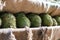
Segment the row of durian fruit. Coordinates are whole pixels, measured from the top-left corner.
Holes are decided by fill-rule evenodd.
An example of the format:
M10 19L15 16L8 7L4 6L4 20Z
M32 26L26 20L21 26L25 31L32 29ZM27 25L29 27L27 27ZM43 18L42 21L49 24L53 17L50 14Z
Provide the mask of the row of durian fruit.
M37 27L48 26L46 27L53 26L59 26L60 24L60 16L52 16L46 13L44 13L37 15L39 14L30 13L26 14L23 12L21 12L14 14L6 12L0 12L0 28L23 28L27 26L28 27Z

